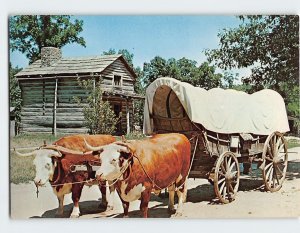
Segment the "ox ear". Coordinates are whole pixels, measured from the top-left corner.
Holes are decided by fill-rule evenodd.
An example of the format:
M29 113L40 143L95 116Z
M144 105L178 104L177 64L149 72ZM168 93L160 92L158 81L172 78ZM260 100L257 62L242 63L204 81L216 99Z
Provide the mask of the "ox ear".
M120 142L116 142L114 143L123 147L119 149L119 152L134 154L136 150L134 146L129 143Z
M63 154L58 151L54 150L53 149L53 153L49 154L48 157L55 157L59 158L63 156Z

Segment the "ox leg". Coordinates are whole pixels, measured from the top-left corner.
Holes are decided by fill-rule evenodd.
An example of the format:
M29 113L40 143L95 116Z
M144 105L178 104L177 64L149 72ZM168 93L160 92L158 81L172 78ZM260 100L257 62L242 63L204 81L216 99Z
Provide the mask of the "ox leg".
M124 201L121 197L120 199L121 199L124 212L123 218L128 218L129 216L128 217L129 206L129 202Z
M109 186L109 190L110 192L108 200L107 208L106 211L108 211L113 210L114 204L115 190L115 186L113 185L111 186ZM111 184L111 182L108 182L108 184Z
M106 183L105 181L101 181L99 185L99 189L101 193L102 197L101 199L101 203L99 204L99 208L104 209L106 209L108 204L107 200L106 189Z
M175 216L180 217L178 216L182 216L183 208L183 204L186 200L186 184L184 184L183 187L179 188L176 193L177 193L178 199L178 204Z
M148 217L148 204L150 200L151 190L152 189L147 189L141 193L141 198L140 209L143 214L143 217L146 218Z
M64 195L61 195L57 196L57 197L59 205L58 209L55 214L55 216L60 217L63 215L64 209L64 204L63 206L64 200Z
M169 213L174 213L174 204L175 188L175 184L173 184L168 187L169 196L169 200L168 209Z
M73 209L71 214L71 218L78 218L80 214L79 203L79 202L81 195L83 187L83 184L73 184L72 187L72 199L74 204Z

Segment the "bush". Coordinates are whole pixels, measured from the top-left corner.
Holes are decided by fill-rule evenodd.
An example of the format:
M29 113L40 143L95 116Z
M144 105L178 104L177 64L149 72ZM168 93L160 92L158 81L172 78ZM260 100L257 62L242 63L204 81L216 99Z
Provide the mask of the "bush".
M109 102L103 100L103 95L100 84L101 80L94 84L93 80L82 80L78 79L79 86L80 86L89 92L86 100L82 100L77 97L74 97L78 104L83 108L83 112L85 120L85 126L89 129L89 133L94 134L112 134L115 132L117 123L120 119L120 116L117 117L111 107Z

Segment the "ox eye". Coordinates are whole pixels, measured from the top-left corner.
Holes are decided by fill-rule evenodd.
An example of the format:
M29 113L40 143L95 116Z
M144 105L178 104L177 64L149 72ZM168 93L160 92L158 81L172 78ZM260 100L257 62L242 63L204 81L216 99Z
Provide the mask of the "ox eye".
M116 161L116 159L112 159L111 164L114 164Z
M47 163L45 166L46 169L50 169L50 163Z

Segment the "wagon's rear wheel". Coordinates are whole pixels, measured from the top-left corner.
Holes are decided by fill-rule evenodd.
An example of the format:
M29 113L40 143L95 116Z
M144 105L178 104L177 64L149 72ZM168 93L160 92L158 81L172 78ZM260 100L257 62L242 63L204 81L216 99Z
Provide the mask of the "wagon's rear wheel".
M229 152L225 152L218 158L215 169L214 185L214 189L217 196L222 203L228 203L233 201L234 200L238 190L239 184L239 178L240 174L238 161L234 153L227 151Z
M287 144L282 133L275 132L268 136L264 146L262 157L263 161L262 170L263 178L265 185L265 190L273 192L280 190L284 181L286 175L288 159Z

